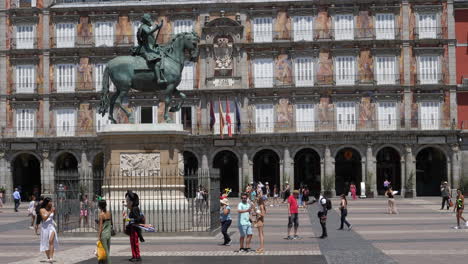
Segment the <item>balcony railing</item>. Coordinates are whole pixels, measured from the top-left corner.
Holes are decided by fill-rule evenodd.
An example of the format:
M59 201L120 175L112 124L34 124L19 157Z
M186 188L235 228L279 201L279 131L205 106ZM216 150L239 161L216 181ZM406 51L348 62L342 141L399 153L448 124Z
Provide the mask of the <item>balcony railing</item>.
M393 120L345 120L339 121L335 120L325 121L304 121L266 122L262 123L248 122L241 123L240 130L234 119L232 126L233 135L241 135L279 133L311 133L309 134L324 132L374 132L418 130L420 131L443 130L450 130L459 129L451 120L445 119L432 119L424 120L418 119L406 120L391 119ZM15 127L7 128L0 128L0 134L1 138L31 137L45 138L66 137L94 137L99 129L103 129L106 125L101 125L100 127L94 126L85 127L71 126L59 129L55 126L49 127L37 127L26 129L19 129ZM192 135L219 135L219 128L214 127L211 129L209 124L194 124L188 125L184 124L184 129ZM461 122L461 128L464 129L468 128L467 122ZM227 137L227 131L225 128L223 135ZM215 115L217 119L219 115Z
M37 90L39 85L38 83L13 83L12 86L12 92L15 94L35 94L39 91Z
M11 49L37 49L38 47L38 38L36 37L16 37L10 39L11 41Z
M447 30L446 29L445 27L416 27L414 30L414 35L415 39L421 39L419 40L428 39L442 39L443 37L443 32Z
M444 76L442 73L434 74L424 74L418 73L413 76L415 76L416 84L421 85L441 84L445 83L444 82Z

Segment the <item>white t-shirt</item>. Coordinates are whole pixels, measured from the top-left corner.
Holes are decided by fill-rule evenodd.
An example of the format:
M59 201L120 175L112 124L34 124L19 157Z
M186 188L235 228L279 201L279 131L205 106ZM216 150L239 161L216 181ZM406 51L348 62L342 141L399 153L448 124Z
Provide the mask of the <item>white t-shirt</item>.
M326 210L326 198L321 195L320 195L319 199L317 203L318 208L320 212L325 212Z
M31 214L35 215L35 201L31 201L29 204L28 209L28 213Z

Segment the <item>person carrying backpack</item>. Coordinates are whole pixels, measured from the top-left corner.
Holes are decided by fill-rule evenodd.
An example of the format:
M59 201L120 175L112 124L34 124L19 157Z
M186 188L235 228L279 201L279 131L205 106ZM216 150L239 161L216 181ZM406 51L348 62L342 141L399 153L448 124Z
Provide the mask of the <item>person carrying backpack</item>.
M312 204L316 202L318 202L318 210L319 208L317 215L319 219L320 224L322 228L322 234L319 238L323 239L327 237L327 231L326 226L327 214L328 210L331 210L332 208L331 200L327 198L321 193L320 193L319 197L307 204Z

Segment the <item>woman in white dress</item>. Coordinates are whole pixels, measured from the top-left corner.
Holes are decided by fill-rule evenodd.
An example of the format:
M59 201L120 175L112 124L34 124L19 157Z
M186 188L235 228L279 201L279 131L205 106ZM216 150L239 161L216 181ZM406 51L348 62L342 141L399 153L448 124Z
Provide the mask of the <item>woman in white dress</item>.
M53 262L54 250L58 245L58 241L55 221L53 220L55 209L49 197L44 199L44 200L41 206L40 212L41 220L42 218L40 241L40 251L43 252L45 251L47 257L47 261L51 263Z

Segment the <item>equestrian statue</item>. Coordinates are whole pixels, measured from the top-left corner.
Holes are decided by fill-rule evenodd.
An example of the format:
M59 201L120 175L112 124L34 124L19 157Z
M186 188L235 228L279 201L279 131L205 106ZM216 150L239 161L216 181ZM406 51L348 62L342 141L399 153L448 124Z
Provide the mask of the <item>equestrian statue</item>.
M103 116L108 112L111 123L117 123L113 116L114 106L118 106L130 119L130 113L122 104L123 100L127 95L131 89L146 92L152 92L156 90L162 90L165 95L165 105L164 118L166 122L170 122L169 112L176 112L180 110L187 96L176 89L180 83L182 72L186 58L185 51L189 52L191 61L196 61L198 57L198 48L199 36L194 32L186 32L175 35L167 45L158 45L156 40L163 25L163 21L159 24L152 25L152 20L150 14L144 14L141 20L142 24L138 29L137 34L138 46L132 49L132 56L119 56L113 59L108 62L103 74L103 80L102 95L99 109L99 113ZM110 95L109 90L109 77L117 89L114 94ZM170 106L172 96L179 96L181 100L175 106ZM157 31L156 37L153 35Z

